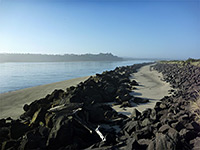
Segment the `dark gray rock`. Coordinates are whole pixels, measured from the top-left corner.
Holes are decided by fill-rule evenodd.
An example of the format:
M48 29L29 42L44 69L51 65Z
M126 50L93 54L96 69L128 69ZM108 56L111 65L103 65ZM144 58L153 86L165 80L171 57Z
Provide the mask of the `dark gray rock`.
M131 118L134 118L132 119L137 118L135 119L140 118L138 117L142 114L136 109L137 108L133 109L131 116Z
M178 143L179 141L178 137L178 133L174 132L174 133L167 134L165 135L161 133L156 134L156 136L155 140L150 143L147 149L148 150L170 150L168 149L172 150L176 150L177 148Z
M179 133L185 140L185 141L189 142L191 140L195 139L197 136L198 134L199 133L192 130L182 129Z
M28 111L30 107L28 106L30 105L26 104L23 106L23 110L26 111Z
M141 126L144 127L149 125L152 124L151 120L148 118L146 118L141 122Z
M132 96L128 94L124 94L126 95L122 95L121 94L120 99L122 102L131 100Z
M20 122L19 120L15 120L17 121L12 121L12 124L10 130L10 135L12 139L17 139L24 135L29 129L29 126Z
M132 133L132 137L133 136L138 140L143 138L150 139L151 139L155 136L153 132L153 128L151 126L147 126L139 130L136 130L136 131Z
M115 93L117 89L113 84L107 84L104 89L106 93L107 92L109 94L115 94Z
M161 103L159 107L159 108L164 109L168 108L167 107L166 104L162 103Z
M158 131L158 132L163 133L167 133L171 127L169 125L165 124L166 125L161 126Z
M150 119L155 121L156 119L157 121L157 117L156 110L155 109L151 109Z
M10 141L6 141L2 143L1 150L13 150L17 149L17 148L19 144L20 143L14 140L8 140Z
M127 145L125 149L129 150L133 150L144 149L143 146L139 145L135 138L129 138L127 141Z
M131 121L129 122L125 125L124 130L128 132L127 133L131 134L131 133L140 129L140 125L138 121Z
M134 97L133 100L134 103L146 103L150 101L147 99L136 97Z
M152 110L153 109L148 108L146 109L142 112L141 117L142 120L146 118L150 118Z
M197 137L196 139L195 137L194 144L193 150L199 150L200 148L200 137Z
M129 83L133 86L139 86L139 84L134 80L133 80Z
M178 131L182 130L182 129L186 127L180 122L175 122L177 123L172 123L171 126Z
M195 121L191 122L191 123L195 131L200 132L200 127L199 123L198 123Z
M10 139L10 131L9 127L1 127L0 130L0 143L2 143Z
M146 149L148 146L152 141L153 140L147 139L139 139L138 141L139 145L141 145Z

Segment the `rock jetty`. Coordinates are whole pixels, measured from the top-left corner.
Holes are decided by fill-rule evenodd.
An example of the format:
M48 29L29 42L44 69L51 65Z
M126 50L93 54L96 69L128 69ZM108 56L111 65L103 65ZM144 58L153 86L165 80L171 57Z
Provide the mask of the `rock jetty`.
M65 91L61 90L56 90L51 94L42 99L36 100L29 105L25 104L23 108L24 112L17 121L10 118L0 119L0 146L2 150L10 149L45 150L75 150L79 149L96 150L119 150L123 149L132 150L140 150L144 149L153 150L184 149L182 150L195 149L199 149L200 137L200 125L196 119L196 115L191 111L191 102L196 102L199 98L198 91L200 91L200 68L195 66L189 65L181 66L174 64L163 64L157 63L153 68L158 71L163 73L164 80L170 83L175 90L171 96L166 96L159 101L153 109L147 109L141 113L135 108L130 118L113 110L110 103L114 103L119 105L131 107L131 103L141 103L145 101L128 94L138 85L137 81L129 79L131 74L135 73L139 68L150 63L136 64L131 66L119 67L111 71L106 71L101 74L96 74L84 82L79 83L76 87L72 86Z

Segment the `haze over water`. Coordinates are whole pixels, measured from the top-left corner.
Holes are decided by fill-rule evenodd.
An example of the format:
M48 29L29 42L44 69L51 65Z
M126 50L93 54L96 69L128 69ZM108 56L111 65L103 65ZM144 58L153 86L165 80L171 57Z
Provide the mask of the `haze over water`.
M103 61L73 62L59 62L27 63L0 63L0 93L4 93L6 92L18 90L30 87L57 82L74 78L87 76L94 75L97 73L102 73L103 71L110 70L114 69L119 66L123 66L130 65L138 63L149 62L149 60L137 60L133 61Z

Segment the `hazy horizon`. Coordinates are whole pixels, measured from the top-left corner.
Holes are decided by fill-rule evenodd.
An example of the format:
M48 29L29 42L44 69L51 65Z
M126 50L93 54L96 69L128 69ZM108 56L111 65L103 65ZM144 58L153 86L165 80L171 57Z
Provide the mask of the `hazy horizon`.
M133 59L144 60L144 59L146 60L150 59L148 60L173 60L170 58L163 58L165 57L161 58L162 57L158 58L151 58L145 57L147 58L143 57L138 57L124 56L124 57L116 55L112 53L104 52L106 53L100 53L102 52L98 53L78 53L80 54L72 53L66 53L62 54L56 53L57 54L48 53L50 54L42 53L16 53L18 52L14 53L10 53L4 52L5 53L0 53L0 55L5 55L3 54L8 55L6 54L11 55L13 54L16 55L14 54L19 55L46 55L55 56L57 55L62 56L66 55L70 55L74 56L73 55L79 56L83 55L81 56L88 55L92 55L107 54L112 54L114 56L118 56L116 57L123 58L125 60ZM189 58L191 57L186 58L185 60Z
M67 0L0 0L0 53L20 53L43 54L87 54L110 53L120 57L143 58L160 58L175 59L200 58L200 0L163 0L165 1L157 0L124 0L126 1L118 0Z

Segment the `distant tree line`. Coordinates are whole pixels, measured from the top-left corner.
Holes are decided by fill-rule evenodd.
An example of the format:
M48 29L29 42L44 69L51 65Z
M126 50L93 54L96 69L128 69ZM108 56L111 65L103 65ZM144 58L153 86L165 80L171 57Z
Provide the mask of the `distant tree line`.
M119 61L123 60L123 59L110 53L106 53L92 54L86 54L78 55L72 54L56 55L38 54L9 54L3 53L5 54L0 54L0 62L59 62L76 61Z

